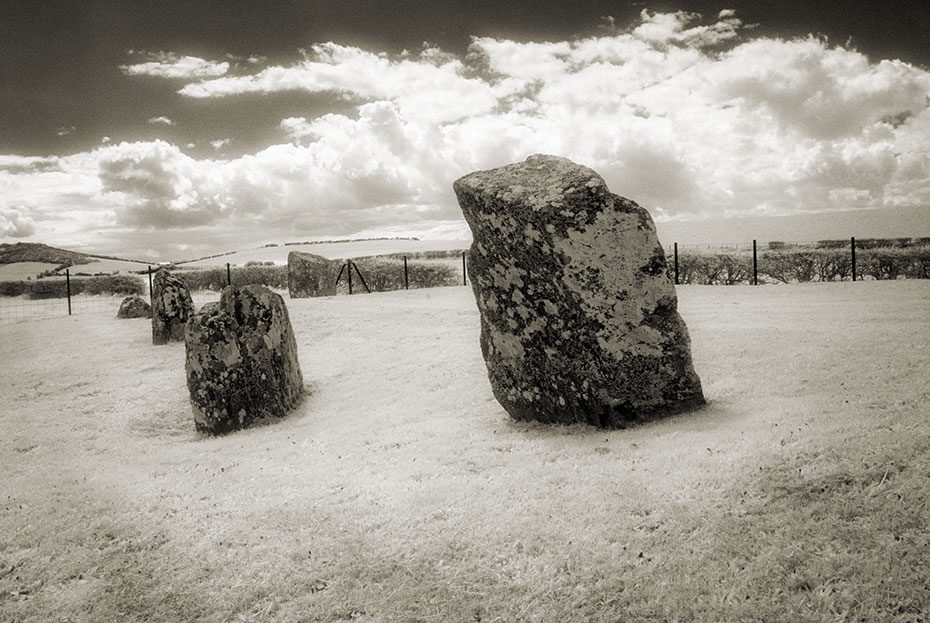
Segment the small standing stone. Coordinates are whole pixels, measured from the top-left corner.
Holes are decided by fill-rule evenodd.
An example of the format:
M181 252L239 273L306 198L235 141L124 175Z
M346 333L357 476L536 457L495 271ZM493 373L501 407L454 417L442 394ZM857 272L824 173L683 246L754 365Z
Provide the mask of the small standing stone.
M330 260L321 256L302 252L289 252L288 257L288 290L290 298L303 298L336 295L336 279L340 262Z
M677 310L677 297L651 217L642 206L610 192L602 178L592 170L559 157L535 155L520 163L467 175L454 183L454 191L473 234L469 273L481 317L481 345L493 393L513 418L568 424L583 423L614 428L703 405L701 382L693 369L688 332Z
M285 304L281 296L262 286L252 285L243 287L231 286L224 289L218 304L207 307L191 319L185 332L187 380L196 428L205 432L217 434L247 427L269 417L284 417L299 401L303 388L303 379L298 360L296 342Z
M137 295L131 295L123 299L121 303L116 317L120 319L139 318L151 318L152 314L151 305L141 297Z
M164 269L159 269L156 273L153 280L152 307L152 318L153 344L158 345L165 344L171 341L182 341L184 337L184 328L187 321L194 313L194 307L189 290L180 280L173 276Z

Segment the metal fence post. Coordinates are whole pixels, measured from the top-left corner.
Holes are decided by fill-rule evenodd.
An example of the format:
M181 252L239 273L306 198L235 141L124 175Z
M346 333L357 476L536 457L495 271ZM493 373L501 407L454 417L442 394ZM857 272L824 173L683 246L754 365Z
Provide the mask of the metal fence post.
M678 245L676 241L674 244L674 253L673 251L674 259L674 281L675 285L679 285L679 270L678 249Z
M66 269L66 287L68 310L68 316L72 315L71 294L70 277L70 273L69 269Z
M403 257L404 271L404 288L405 290L409 289L408 272L407 256L406 255Z
M855 282L856 280L856 265L855 242L855 237L851 237L851 269L852 281Z
M757 270L757 241L754 239L752 243L752 249L753 255L752 254L753 277L753 285L758 285Z

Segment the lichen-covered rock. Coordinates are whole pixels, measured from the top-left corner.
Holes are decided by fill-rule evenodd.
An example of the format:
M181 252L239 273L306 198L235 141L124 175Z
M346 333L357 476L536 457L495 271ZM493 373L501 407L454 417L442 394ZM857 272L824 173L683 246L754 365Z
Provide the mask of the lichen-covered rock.
M335 261L313 254L298 252L289 252L288 257L288 289L290 298L303 298L336 295L336 279L341 262Z
M123 299L121 303L116 317L120 319L139 318L151 318L152 314L151 305L141 297L137 295L131 295Z
M598 173L563 158L535 155L524 162L464 176L454 183L454 191L473 234L469 272L481 319L480 341L493 391L499 402L515 418L557 423L587 423L604 427L618 427L700 406L704 403L700 381L693 369L688 332L677 310L677 297L649 212L627 199L611 193Z
M182 341L184 337L184 328L187 321L194 313L194 307L189 290L183 283L164 269L159 269L153 278L152 307L152 324L153 344L158 345L166 344L170 341Z
M185 331L187 381L196 428L205 432L217 434L243 428L267 418L285 416L299 401L303 387L303 379L298 360L296 342L285 304L281 296L262 286L252 285L243 287L229 286L223 290L219 303L206 307L189 321Z

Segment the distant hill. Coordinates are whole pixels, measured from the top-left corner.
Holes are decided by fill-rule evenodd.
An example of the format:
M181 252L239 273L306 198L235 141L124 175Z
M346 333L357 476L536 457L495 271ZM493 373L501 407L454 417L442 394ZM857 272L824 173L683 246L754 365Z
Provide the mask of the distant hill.
M86 264L95 261L89 256L82 253L55 248L41 243L15 243L13 244L0 244L0 264L8 264L22 262L41 262L62 265Z

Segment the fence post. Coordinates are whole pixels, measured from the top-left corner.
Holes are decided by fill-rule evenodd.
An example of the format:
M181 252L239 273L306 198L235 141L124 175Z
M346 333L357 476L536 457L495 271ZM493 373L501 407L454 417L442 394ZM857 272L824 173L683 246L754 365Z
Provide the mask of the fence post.
M752 251L753 281L753 285L758 285L757 270L757 241L754 239L752 243Z
M407 256L405 254L403 258L404 270L404 286L405 290L409 289L408 272Z
M231 287L231 274L230 263L227 263L226 267L227 269L227 285Z
M679 285L679 270L678 249L678 245L676 241L674 244L674 250L673 254L674 258L674 281L675 285Z
M466 259L466 253L464 250L462 253L463 282L463 285L467 285Z
M352 283L352 261L347 259L347 265L348 271L347 269L348 281L348 292L351 296L353 292Z
M149 300L150 306L153 302L152 296L153 294L152 273L152 269L151 265L148 265L148 276L149 286L150 302Z
M366 292L370 293L370 290L366 283L362 274L356 265L351 261L350 272L351 274L351 268L354 268L362 284L366 291Z
M851 269L852 281L855 282L856 280L856 266L855 243L855 237L851 237Z
M71 295L70 278L70 273L69 269L66 269L66 288L68 308L68 316L72 315Z

